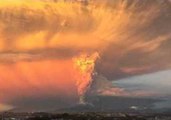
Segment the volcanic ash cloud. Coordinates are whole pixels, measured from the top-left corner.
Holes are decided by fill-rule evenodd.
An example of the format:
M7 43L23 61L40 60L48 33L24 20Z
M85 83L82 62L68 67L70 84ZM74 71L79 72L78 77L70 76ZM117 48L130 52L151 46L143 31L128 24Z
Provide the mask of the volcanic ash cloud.
M84 104L85 102L85 95L88 90L90 87L92 83L93 79L92 78L93 73L94 75L94 71L95 63L96 61L99 56L97 52L94 53L90 55L86 54L81 54L80 56L76 57L73 59L75 70L76 85L77 85L78 94L80 98L79 102L80 104Z

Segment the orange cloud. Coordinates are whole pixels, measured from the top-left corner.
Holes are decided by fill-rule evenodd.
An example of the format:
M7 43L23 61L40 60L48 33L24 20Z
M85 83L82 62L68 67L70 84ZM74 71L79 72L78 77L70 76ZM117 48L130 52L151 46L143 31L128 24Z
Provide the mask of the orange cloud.
M1 51L28 51L32 50L62 47L76 49L86 48L90 50L94 50L101 51L105 48L111 43L119 46L121 45L126 47L124 51L127 51L131 49L141 47L141 48L148 47L148 44L153 44L153 42L146 42L149 38L138 34L133 37L132 36L137 30L137 29L141 29L149 25L154 19L158 17L158 7L160 7L156 4L147 8L148 9L148 13L141 12L137 13L136 11L136 3L129 7L127 2L116 2L116 7L112 8L102 2L103 7L97 3L90 4L86 7L76 2L48 2L34 1L30 0L30 2L18 0L12 2L8 2L4 1L1 1L0 10L2 11L0 15L0 36L2 47ZM163 40L159 40L157 43L160 44ZM154 45L153 49L160 45ZM129 47L130 43L134 45ZM168 39L163 36L163 39ZM135 29L132 28L138 27Z
M142 67L130 67L120 68L121 70L122 71L126 73L132 74L141 73L144 71L147 71L151 69L153 67L151 66L144 66Z
M139 4L139 2L116 1L107 0L103 2L91 2L87 5L83 5L77 2L44 2L41 0L1 0L0 3L0 86L0 101L8 101L19 98L19 96L32 96L41 95L48 96L63 95L75 97L76 91L76 81L72 73L73 71L73 64L72 58L77 56L81 52L88 54L88 55L97 51L101 57L97 71L107 76L108 72L113 77L121 72L137 74L135 73L143 73L150 68L144 66L149 66L155 62L157 65L161 62L161 68L166 68L168 61L170 66L170 54L168 51L170 50L169 41L171 36L169 27L170 23L169 17L165 16L163 11L171 10L168 8L164 8L157 2L146 4ZM137 53L145 55L134 59ZM161 57L166 58L166 61L160 61ZM150 58L146 60L141 59L147 57ZM143 66L138 68L137 66Z
M20 97L29 96L31 97L44 95L45 96L55 96L57 95L74 96L77 94L76 91L75 81L73 77L73 72L72 74L73 69L71 61L45 60L47 61L31 62L20 62L13 64L1 64L0 67L0 86L1 84L0 90L1 92L0 97L0 101L6 101L19 98Z

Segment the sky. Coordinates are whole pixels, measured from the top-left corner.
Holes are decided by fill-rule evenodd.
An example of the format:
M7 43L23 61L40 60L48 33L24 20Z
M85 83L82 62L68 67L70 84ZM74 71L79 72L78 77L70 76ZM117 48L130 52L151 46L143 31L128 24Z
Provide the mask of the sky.
M105 0L101 1L95 0L91 0L87 5L79 2L61 1L57 2L38 0L1 0L0 3L0 111L12 108L34 106L38 103L45 108L58 108L78 103L80 98L79 93L78 81L85 83L82 89L85 89L84 94L120 96L137 96L164 95L159 93L166 93L170 97L169 90L171 79L169 75L171 67L171 33L171 4L169 0L156 0L152 1L146 0L115 0L117 1ZM74 58L81 61L78 66L82 69L83 68L84 72L79 72L75 69ZM143 90L148 86L152 92L150 94L146 94L147 91L141 91L138 93L136 89L137 87ZM98 57L93 57L96 52ZM163 85L160 89L158 85ZM88 83L84 82L85 79Z
M171 96L171 79L170 81L171 75L171 70L163 70L165 71L161 71L153 73L152 73L136 76L131 77L122 79L117 81L113 81L113 84L123 88L126 89L131 92L137 91L135 92L140 91L146 93L152 93L154 94L149 97L160 96L162 96L160 95L167 97L167 96Z

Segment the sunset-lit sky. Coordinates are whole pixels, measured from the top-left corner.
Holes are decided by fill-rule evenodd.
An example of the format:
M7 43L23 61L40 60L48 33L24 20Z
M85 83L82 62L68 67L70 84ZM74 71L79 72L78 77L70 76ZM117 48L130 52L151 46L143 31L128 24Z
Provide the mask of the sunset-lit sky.
M124 86L115 85L115 81L122 79L125 81L131 81L134 76L150 75L149 74L160 76L160 72L171 69L171 23L171 3L167 0L163 1L155 0L151 1L147 0L114 0L116 1L108 0L101 1L95 0L91 0L88 5L78 2L57 2L38 0L1 0L0 3L0 111L6 109L18 107L33 106L40 100L40 105L44 105L48 108L48 103L56 104L56 107L62 107L68 105L77 103L79 100L79 96L77 83L78 81L75 77L77 74L75 70L73 58L77 58L83 53L87 55L85 61L83 60L83 64L90 65L91 70L86 70L92 74L96 77L89 77L94 87L93 89L89 88L90 94L97 95L111 95L128 96L133 94L136 96L146 96L147 93L139 94L135 91L127 91L127 83L121 82ZM147 80L141 80L148 84L148 80L150 84L155 83L155 76ZM91 60L93 53L98 53L99 58ZM155 89L150 95L154 95L162 93ZM171 82L170 75L166 81ZM93 81L101 82L103 84L97 84ZM93 63L87 64L87 59ZM162 84L161 77L158 84ZM137 81L134 81L133 85L136 86ZM104 94L106 93L113 93L111 94Z

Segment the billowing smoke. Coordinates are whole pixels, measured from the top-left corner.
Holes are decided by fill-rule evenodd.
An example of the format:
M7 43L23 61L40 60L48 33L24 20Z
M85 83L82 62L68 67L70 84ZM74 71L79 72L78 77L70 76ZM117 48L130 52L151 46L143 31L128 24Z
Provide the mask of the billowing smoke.
M97 83L101 78L97 79L92 78L95 70L106 79L105 81L113 80L134 75L147 73L171 68L170 62L171 60L170 48L171 42L170 41L171 37L170 33L171 23L170 25L171 18L170 14L171 9L169 0L162 1L156 0L90 0L87 2L78 2L78 0L0 0L0 86L0 103L11 104L15 106L22 104L18 101L20 100L24 101L29 99L35 100L37 96L43 99L48 98L61 98L66 95L68 99L63 99L62 102L71 101L72 97L74 102L77 98L79 93L81 103L85 102L84 98L86 93L90 87ZM100 88L102 88L96 92L103 94L123 94L124 91L120 89L114 89L113 86L101 84ZM99 53L100 57L100 60L96 61ZM73 70L73 62L75 67Z
M86 54L81 54L80 56L76 57L73 59L74 63L74 66L76 70L75 75L77 81L76 82L77 87L78 91L78 95L80 96L80 101L79 99L80 104L84 104L85 102L85 95L87 91L90 87L93 81L92 75L94 74L94 69L96 60L99 56L97 52L94 53L90 55Z

